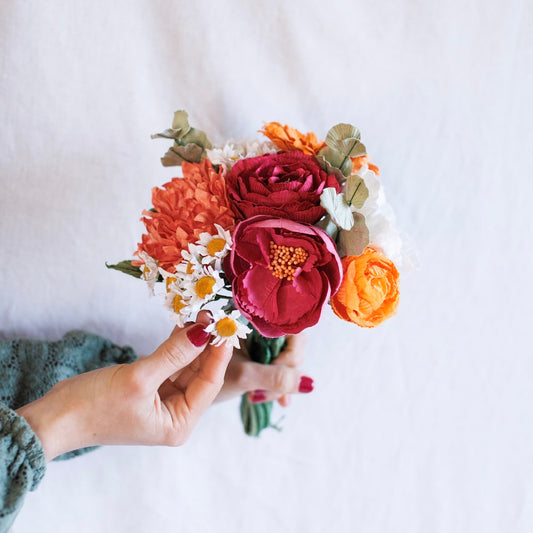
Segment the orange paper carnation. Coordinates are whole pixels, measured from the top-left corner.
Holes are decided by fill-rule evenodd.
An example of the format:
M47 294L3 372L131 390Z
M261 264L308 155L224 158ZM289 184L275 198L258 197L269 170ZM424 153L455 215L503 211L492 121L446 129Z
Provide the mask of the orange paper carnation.
M331 299L332 308L336 315L343 319L364 327L374 327L393 315L396 311L399 300L399 274L393 262L372 247L367 247L360 256L350 256L342 258L343 278L340 288Z
M196 242L202 232L216 233L215 222L227 230L234 228L234 216L227 199L225 181L222 166L218 174L213 168L209 160L205 159L198 163L182 163L184 178L174 178L162 188L153 188L152 193L152 200L155 211L144 211L142 220L146 227L147 233L142 236L142 241L138 246L137 256L143 251L157 261L159 266L169 272L175 272L175 267L182 259L181 252L189 246L187 244Z
M370 162L370 159L368 155L365 155L351 158L353 165L353 173L357 173L362 167L362 166L366 164L370 170L374 172L378 177L380 172L378 167Z
M304 134L297 130L286 125L282 125L277 122L265 123L264 128L259 131L269 138L276 146L282 150L287 151L299 150L304 153L310 155L314 155L322 148L327 145L323 142L318 141L314 133L310 133Z

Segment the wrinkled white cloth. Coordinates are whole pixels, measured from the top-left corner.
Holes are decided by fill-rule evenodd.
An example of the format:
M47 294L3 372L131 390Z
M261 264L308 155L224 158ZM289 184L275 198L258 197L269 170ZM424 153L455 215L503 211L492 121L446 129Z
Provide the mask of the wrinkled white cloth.
M65 464L52 464L38 491L30 495L15 525L14 532L109 532L178 530L184 533L301 531L314 532L530 532L533 526L533 430L531 419L533 365L530 337L533 259L529 201L533 194L529 156L532 141L532 5L521 0L426 2L303 1L227 2L62 0L51 2L4 0L0 6L0 154L1 336L55 339L71 329L86 329L149 354L172 328L160 300L151 299L138 281L105 268L105 263L130 258L142 231L139 215L150 206L150 189L167 181L176 172L158 163L169 143L149 136L170 126L174 110L181 109L220 146L228 139L258 139L262 121L279 121L323 137L330 126L343 121L358 126L401 229L411 235L420 253L421 270L404 276L398 316L373 331L340 322L328 312L310 335L305 372L316 380L314 393L294 399L279 434L273 431L257 440L242 436L236 402L216 406L206 414L187 445L181 449L109 448Z

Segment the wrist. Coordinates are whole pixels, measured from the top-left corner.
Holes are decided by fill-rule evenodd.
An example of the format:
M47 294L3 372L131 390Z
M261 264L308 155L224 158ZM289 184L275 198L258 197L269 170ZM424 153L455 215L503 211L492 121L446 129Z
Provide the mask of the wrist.
M77 408L67 402L62 402L57 393L53 389L41 398L16 410L17 414L26 420L40 441L44 451L47 462L64 453L88 445L80 426L80 419Z

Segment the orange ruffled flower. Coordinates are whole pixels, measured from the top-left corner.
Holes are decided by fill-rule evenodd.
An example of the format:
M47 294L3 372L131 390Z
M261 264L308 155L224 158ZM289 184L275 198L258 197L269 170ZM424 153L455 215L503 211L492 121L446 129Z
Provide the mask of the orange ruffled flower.
M362 167L362 166L366 164L370 170L374 172L378 177L380 172L378 167L370 162L370 159L368 155L365 155L351 158L353 165L353 174L357 173Z
M371 247L367 247L360 256L350 256L342 258L343 272L343 278L340 288L331 299L332 308L336 315L343 319L364 327L374 327L393 315L396 311L399 300L399 274L393 262L380 252Z
M265 123L263 130L258 131L269 138L277 147L284 151L288 151L299 150L304 153L310 155L314 155L322 148L327 145L323 142L318 141L314 133L310 133L304 134L297 130L286 125L282 125L277 122Z
M234 229L235 219L227 198L223 167L218 173L213 168L209 160L205 159L198 163L182 163L184 178L174 178L162 188L152 188L152 201L156 212L144 211L142 220L146 226L147 234L142 235L142 242L138 244L136 255L143 251L157 261L160 267L170 272L175 272L175 265L182 261L181 251L187 248L189 243L195 243L202 232L216 233L215 222L227 230Z

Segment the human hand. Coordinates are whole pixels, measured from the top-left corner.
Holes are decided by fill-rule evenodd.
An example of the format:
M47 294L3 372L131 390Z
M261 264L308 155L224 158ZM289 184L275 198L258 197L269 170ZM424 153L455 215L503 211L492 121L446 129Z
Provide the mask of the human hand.
M74 448L106 444L132 444L177 446L185 442L201 415L212 402L220 391L226 369L232 354L232 349L225 346L206 346L209 339L201 323L181 329L176 327L170 336L152 355L128 365L117 365L96 370L59 382L43 397L17 410L18 414L26 419L42 443L47 461Z
M275 360L269 366L251 361L249 355L243 350L235 350L227 369L223 386L215 401L223 401L247 393L249 401L253 403L262 403L277 400L284 408L290 404L290 393L307 393L313 391L313 379L303 375L299 369L304 359L305 338L303 334L287 336L287 346Z

